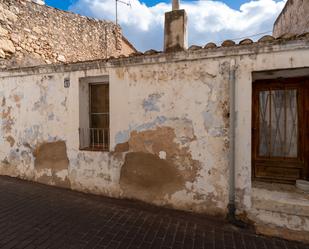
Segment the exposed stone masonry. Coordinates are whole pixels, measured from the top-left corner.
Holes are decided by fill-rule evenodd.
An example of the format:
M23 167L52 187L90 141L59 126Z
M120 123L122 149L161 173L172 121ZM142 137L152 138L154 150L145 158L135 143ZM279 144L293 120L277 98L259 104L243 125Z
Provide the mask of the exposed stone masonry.
M275 37L279 37L287 33L296 35L304 33L309 31L309 0L288 0L284 8L278 17L274 25L273 34Z
M36 4L29 0L0 0L0 67L30 66L47 63L48 64L60 62L72 62L107 58L111 56L116 57L120 55L127 55L135 51L131 44L124 38L122 37L121 28L116 26L113 22L101 21L82 16L72 13L58 10L47 6Z

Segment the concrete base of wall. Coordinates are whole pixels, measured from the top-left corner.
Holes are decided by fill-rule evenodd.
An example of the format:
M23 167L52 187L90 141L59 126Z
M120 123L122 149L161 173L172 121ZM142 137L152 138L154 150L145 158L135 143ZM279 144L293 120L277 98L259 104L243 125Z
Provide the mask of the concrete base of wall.
M280 227L278 227L272 226L259 224L255 226L256 233L258 234L275 237L282 238L293 241L297 241L305 243L309 243L308 231L295 231L288 229Z
M264 183L258 182L253 184L252 193L252 207L248 213L248 218L254 223L257 233L272 236L303 242L309 242L309 196L307 193L300 191L293 185L278 184Z

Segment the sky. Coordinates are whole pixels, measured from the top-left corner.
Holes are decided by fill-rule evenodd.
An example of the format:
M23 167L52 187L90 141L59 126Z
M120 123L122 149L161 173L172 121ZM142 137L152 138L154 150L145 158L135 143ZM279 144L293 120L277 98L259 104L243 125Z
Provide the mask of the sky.
M208 42L214 42L218 44L227 39L232 39L238 42L245 37L250 37L254 40L266 34L271 34L273 24L286 2L285 0L195 0L181 1L180 7L185 9L188 15L188 27L189 45L204 45ZM138 50L143 51L150 49L162 50L163 40L164 13L171 10L171 6L170 1L164 0L122 0L125 2L130 3L131 7L118 2L118 20L123 30L125 36ZM57 8L100 19L115 21L115 0L45 0L46 4Z
M60 9L66 10L70 9L69 8L72 4L77 2L77 0L45 0L46 4ZM223 0L222 2L235 9L239 9L239 7L244 3L249 1L246 0ZM153 6L158 3L161 2L167 2L169 1L151 0L144 0L140 2L142 2L146 4L148 6Z

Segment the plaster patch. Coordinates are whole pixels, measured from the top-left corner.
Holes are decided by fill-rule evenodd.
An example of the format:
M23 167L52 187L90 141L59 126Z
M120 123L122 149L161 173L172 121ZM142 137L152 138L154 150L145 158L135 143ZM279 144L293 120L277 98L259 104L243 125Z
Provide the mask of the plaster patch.
M46 143L42 144L35 150L34 155L36 159L35 160L35 168L38 169L53 169L58 171L63 170L68 168L69 161L68 160L66 152L66 146L64 142L62 141L57 141L59 142Z
M19 153L15 150L11 150L8 157L8 160L10 164L15 166L19 165L20 161L20 157Z
M24 130L24 136L22 138L24 144L26 143L30 145L31 144L35 143L39 138L41 134L41 127L38 125L33 125L33 126Z
M121 170L120 181L121 186L126 195L132 198L137 198L146 201L153 201L159 199L163 199L164 195L170 193L170 194L182 188L185 183L182 175L172 163L173 162L160 159L159 157L150 153L140 152L134 152L126 154L125 162Z
M151 202L164 200L164 196L169 195L176 191L186 188L186 182L194 182L197 178L200 167L200 162L193 160L188 148L176 142L176 135L174 130L169 127L158 127L154 130L149 130L140 132L132 131L129 141L129 152L126 156L125 162L121 170L120 185L126 196ZM165 183L164 174L167 174L168 179L171 181L171 185ZM153 175L154 179L148 179ZM160 182L160 177L164 183ZM175 185L172 183L175 179ZM146 185L151 183L151 186ZM165 158L164 160L160 158Z
M127 130L117 132L117 133L115 136L115 144L120 144L124 143L128 141L130 137L130 132L134 130L139 131L141 131L151 129L166 122L167 120L167 118L163 116L158 116L151 122L146 123L141 125L133 125Z
M64 181L68 175L68 170L66 169L58 171L55 173L56 176Z
M56 141L58 142L45 143L41 144L34 152L35 162L35 169L40 176L37 180L42 183L54 185L62 187L69 187L70 183L68 179L68 171L69 161L67 155L66 149L66 145L64 141ZM45 174L42 175L42 171L46 173L46 170L51 172L51 175Z
M29 166L31 164L32 158L30 155L30 153L26 151L22 151L21 153L21 157L24 164L24 165L28 165Z
M115 136L115 144L121 144L127 142L129 139L130 131L128 130L124 131L119 131Z
M153 93L148 96L148 98L143 101L143 107L146 112L156 111L159 112L160 110L159 106L158 105L159 99L161 98L162 94L157 93Z
M227 129L220 127L216 127L209 129L209 135L213 137L223 137L227 135Z
M153 128L159 125L160 125L164 124L167 120L168 119L164 116L158 116L154 121L140 125L130 130L143 131L148 130Z
M6 107L8 108L3 108L2 111L1 115L2 121L2 130L5 132L3 133L7 133L11 132L13 126L15 122L13 117L12 116L12 107L10 106Z
M127 142L123 143L121 143L116 145L114 151L117 152L125 152L129 150L129 143Z
M159 154L159 158L162 159L166 159L166 152L164 151L160 151Z
M15 139L10 135L6 137L6 141L10 144L11 147L13 147L15 143Z

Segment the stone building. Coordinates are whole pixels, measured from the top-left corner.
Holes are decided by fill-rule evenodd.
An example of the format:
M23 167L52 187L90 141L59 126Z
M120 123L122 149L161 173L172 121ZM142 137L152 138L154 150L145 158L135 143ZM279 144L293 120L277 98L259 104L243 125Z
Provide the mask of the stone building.
M288 0L283 10L280 14L275 22L273 30L273 36L278 37L284 34L291 34L295 35L304 33L309 32L309 0Z
M202 47L192 46L188 49L178 50L186 46L186 32L177 30L179 44L176 45L172 28L166 34L165 49L178 48L170 52L159 52L152 50L124 57L64 64L4 69L0 72L0 174L90 193L119 198L130 198L161 206L223 217L237 218L254 225L257 232L296 240L309 241L309 195L295 186L296 181L309 179L309 131L309 36L305 34L293 37L276 39L267 35L257 42L247 39L237 44L229 40L218 47L212 42ZM186 27L185 12L176 6L166 20L165 27Z
M35 3L30 0L0 0L0 66L5 67L27 66L36 65L47 63L48 64L60 62L72 62L107 58L111 56L116 57L123 55L128 55L136 51L127 39L123 37L120 27L109 21L101 21L78 15Z

